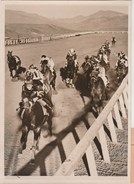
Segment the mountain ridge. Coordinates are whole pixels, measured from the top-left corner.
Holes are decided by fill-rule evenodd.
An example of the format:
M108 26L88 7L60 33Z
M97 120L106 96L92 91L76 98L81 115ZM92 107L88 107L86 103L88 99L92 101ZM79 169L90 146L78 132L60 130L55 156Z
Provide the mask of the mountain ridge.
M37 14L29 13L22 11L6 10L5 15L5 22L6 28L5 33L6 31L6 37L19 37L16 35L29 36L38 36L42 35L42 34L46 36L58 34L64 34L76 32L87 31L127 31L128 29L128 16L129 15L118 12L112 11L104 11L102 10L88 16L79 15L72 18L56 19L48 18Z

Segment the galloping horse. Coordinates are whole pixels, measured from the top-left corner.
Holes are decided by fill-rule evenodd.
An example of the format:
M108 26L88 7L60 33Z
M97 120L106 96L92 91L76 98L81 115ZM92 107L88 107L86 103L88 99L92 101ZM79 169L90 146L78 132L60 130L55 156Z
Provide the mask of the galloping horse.
M110 66L109 60L107 55L105 51L102 53L98 53L97 57L100 62L101 66L105 68L106 71L109 70Z
M60 70L60 74L62 78L62 79L65 83L67 87L73 87L74 86L73 81L78 68L76 67L75 66L75 60L74 62L73 58L69 57L71 58L68 58L66 67L63 68L63 66Z
M74 79L74 85L77 91L78 90L79 92L81 97L84 104L85 104L85 101L84 96L90 98L90 89L91 91L90 84L90 76L91 72L93 69L93 65L89 62L85 63L83 63L81 69L80 67L79 73L78 71Z
M21 66L21 61L19 57L15 55L12 55L12 51L8 51L7 57L7 61L10 73L10 76L13 78L17 77L16 76L17 69Z
M118 62L118 64L116 68L116 71L118 83L121 83L125 76L127 75L128 71L128 67L126 67L124 62L127 62L123 59L120 59Z
M90 75L91 79L90 78L91 92L90 91L91 99L91 105L93 111L94 109L95 113L96 111L97 117L102 110L103 106L103 101L106 100L106 90L104 82L100 76L99 78L99 72L97 68L97 70L94 68L91 73Z
M30 101L26 101L28 102L24 102L23 108L21 113L22 123L22 133L20 141L21 144L20 145L19 153L22 154L22 152L25 148L26 150L26 146L28 134L30 130L33 131L34 135L34 142L32 147L33 155L33 159L35 159L37 149L38 151L39 149L39 141L42 127L46 121L48 125L48 129L51 136L52 134L52 112L47 110L47 108L41 106L39 102L37 101L34 103Z
M112 42L112 46L115 46L116 41L115 37L112 37L111 44Z
M49 67L45 64L42 64L41 67L41 71L44 77L44 81L48 81L46 82L49 83L52 87L55 91L56 90L55 86L56 80L56 76L57 78L56 73L55 69L54 71L53 74Z
M66 67L61 67L60 70L60 75L62 79L63 82L65 82L67 77L67 71Z

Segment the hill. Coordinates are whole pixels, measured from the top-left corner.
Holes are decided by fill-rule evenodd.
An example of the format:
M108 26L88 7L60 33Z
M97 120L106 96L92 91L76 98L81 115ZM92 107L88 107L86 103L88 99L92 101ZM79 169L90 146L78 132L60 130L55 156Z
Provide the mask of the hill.
M35 14L28 13L20 11L6 10L5 15L5 20L6 24L5 33L6 37L17 38L19 37L17 36L33 37L43 35L48 36L53 35L66 34L81 31L127 31L128 29L128 15L126 14L121 13L112 11L99 11L89 16L84 16L80 15L73 18L55 19L51 19Z
M12 38L25 37L35 37L43 35L47 36L63 34L72 33L75 31L73 30L72 30L58 26L59 25L54 24L54 21L50 21L52 20L47 18L36 14L32 14L20 11L6 10L5 15L5 24L6 22L5 29L5 36L8 37Z
M57 25L67 28L68 27L71 29L79 30L84 31L127 31L128 29L128 15L122 13L111 11L98 11L98 12L89 16L83 16L75 17L71 19L61 19L57 20Z

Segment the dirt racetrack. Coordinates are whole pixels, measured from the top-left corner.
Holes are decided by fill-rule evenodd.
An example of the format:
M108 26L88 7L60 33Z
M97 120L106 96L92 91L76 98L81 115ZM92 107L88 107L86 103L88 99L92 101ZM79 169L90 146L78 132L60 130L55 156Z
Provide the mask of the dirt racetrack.
M21 89L23 82L21 81L11 81L7 64L5 70L5 152L5 175L35 175L52 176L56 172L60 165L67 157L71 152L75 146L85 133L87 130L87 125L82 122L78 125L73 125L72 122L73 118L82 110L83 104L81 99L78 93L75 89L67 88L62 81L59 75L59 71L60 67L64 66L65 61L65 57L67 53L70 48L74 48L78 56L78 60L80 64L84 61L84 57L87 55L91 56L92 54L96 54L101 45L105 42L106 39L111 40L112 36L112 33L102 33L98 34L91 34L82 36L56 40L51 41L47 41L43 43L22 45L11 46L5 47L5 62L6 60L6 55L8 50L12 50L14 55L17 55L21 58L23 66L27 67L32 63L39 67L40 57L44 54L52 57L55 63L55 67L57 72L57 80L56 82L57 94L53 93L53 101L55 105L56 115L53 119L53 136L51 137L47 135L46 125L42 131L40 142L40 150L37 155L36 161L34 166L30 164L31 154L30 149L32 145L32 141L33 136L32 132L29 133L27 147L22 156L18 159L18 151L19 141L21 133L21 122L17 115L16 109L21 98ZM114 90L114 85L115 75L113 70L117 58L116 54L121 51L125 52L127 55L128 49L128 37L127 33L114 33L117 40L117 44L112 49L111 57L110 62L111 68L109 72L109 78L111 82L111 89ZM77 175L86 175L88 174L84 166L83 161L79 164L81 168ZM89 124L91 124L94 120L93 114L89 114Z

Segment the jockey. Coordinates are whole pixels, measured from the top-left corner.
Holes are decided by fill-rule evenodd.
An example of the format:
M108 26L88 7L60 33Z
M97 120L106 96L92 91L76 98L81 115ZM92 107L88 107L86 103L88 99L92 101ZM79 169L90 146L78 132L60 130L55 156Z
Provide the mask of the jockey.
M41 56L41 60L40 64L41 66L45 64L47 66L48 66L53 75L54 75L54 71L55 73L54 68L54 62L52 58L50 57L45 56L47 55L43 55Z
M24 108L24 103L29 102L32 107L32 103L35 103L37 101L39 102L41 106L46 107L41 109L43 109L44 115L46 114L46 110L44 109L46 108L48 111L48 112L52 112L52 109L53 105L50 99L48 99L47 94L45 92L43 83L39 80L35 80L35 81L30 79L30 80L25 81L24 85L22 87L22 100L19 104L20 111L20 115ZM35 86L36 83L36 88Z
M115 35L114 37L113 35L111 41L116 41Z
M110 43L107 39L104 44L104 49L107 50L111 50L110 45Z
M51 100L47 98L45 97L47 97L44 91L44 87L42 83L39 81L38 82L37 87L35 92L35 96L33 98L33 102L34 102L38 101L42 107L48 108L47 109L49 113L52 109L53 105L53 104ZM46 109L43 108L44 113L45 115L45 111L44 110Z
M27 70L26 76L29 77L27 76L31 75L31 79L34 81L39 80L43 83L43 76L39 69L32 64L29 66L29 70Z
M65 67L67 67L69 61L74 61L74 67L77 68L78 68L78 64L77 57L75 50L72 48L71 48L68 53L66 57L67 61L65 64Z
M105 52L105 45L104 46L103 44L99 50L97 55L102 54Z
M100 60L96 58L98 57L95 56L93 56L90 58L92 62L94 68L99 71L99 72L98 76L101 77L104 83L105 87L109 87L109 81L107 76L106 75L105 69L101 64Z
M93 67L97 66L98 63L99 65L100 61L96 58L98 57L93 55L90 57L90 61L93 66Z
M110 43L107 39L104 44L105 46L109 46L110 44Z
M123 65L127 68L128 68L128 59L126 55L121 51L122 52L118 53L118 57L117 61L115 65L116 70L118 66L122 64Z
M86 60L82 63L81 67L83 68L86 64L87 63L91 60L90 59L88 55L87 56L86 55L84 59Z

